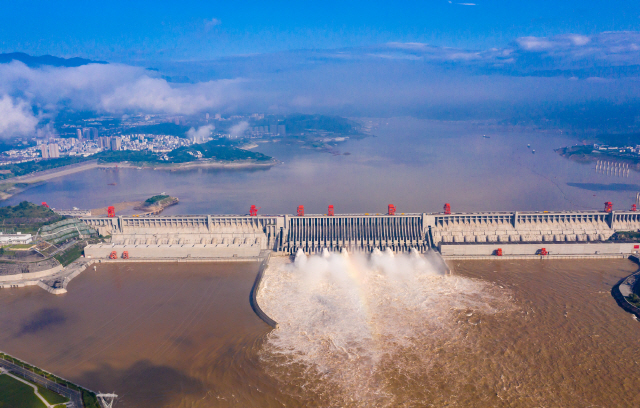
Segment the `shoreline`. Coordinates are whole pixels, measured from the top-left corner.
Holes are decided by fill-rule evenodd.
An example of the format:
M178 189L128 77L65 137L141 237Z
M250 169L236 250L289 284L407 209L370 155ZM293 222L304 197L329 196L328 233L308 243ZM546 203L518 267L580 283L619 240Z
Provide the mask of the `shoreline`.
M620 153L603 151L580 152L572 149L572 147L562 147L553 150L563 158L580 163L591 163L601 161L612 161L614 162L628 164L631 169L637 170L640 166L640 156L633 156L625 153L621 154Z
M0 183L0 201L6 200L29 189L40 185L52 179L92 169L98 167L98 160L90 160L84 162L68 165L31 174L4 179ZM25 184L24 186L16 187L19 184Z
M275 159L262 163L248 160L233 162L216 161L212 162L197 162L162 164L153 166L145 164L136 164L129 162L101 163L96 159L80 163L73 164L43 171L32 174L8 178L0 181L0 201L6 200L29 189L47 182L52 179L85 171L97 168L127 168L143 170L161 170L170 171L187 170L199 168L209 168L235 170L269 168L282 163ZM24 186L16 187L19 184L25 184Z
M621 279L611 290L611 294L621 308L630 314L635 315L636 319L640 318L640 308L630 302L627 298L630 294L636 293L640 287L640 269L626 277ZM636 255L631 255L627 258L640 266L640 258Z
M257 299L260 291L262 287L262 282L265 272L268 267L271 256L271 252L267 252L261 264L255 280L250 293L250 303L253 310L256 315L267 324L274 329L278 328L277 327L277 322L268 316L263 310L260 306Z
M130 168L143 170L167 170L171 171L182 170L187 170L197 168L208 168L231 169L240 169L263 168L272 167L281 163L280 161L274 159L264 163L247 160L232 162L219 161L205 162L172 163L155 165L143 164L137 164L129 162L107 163L99 163L97 167L102 168L113 168L117 167L122 168Z

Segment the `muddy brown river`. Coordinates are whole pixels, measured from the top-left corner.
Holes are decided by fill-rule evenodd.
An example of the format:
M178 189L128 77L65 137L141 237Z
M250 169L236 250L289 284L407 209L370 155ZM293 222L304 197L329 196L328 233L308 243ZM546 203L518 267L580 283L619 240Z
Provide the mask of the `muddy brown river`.
M417 278L392 271L407 266L401 262L385 273L366 275L366 269L347 268L351 281L332 274L326 282L315 280L298 284L295 270L285 279L267 278L266 307L281 318L281 327L274 331L254 315L249 303L249 293L259 265L253 263L159 264L98 265L71 281L67 295L54 296L36 287L0 290L0 350L97 391L118 393L117 407L445 406L458 407L634 407L640 406L640 324L617 306L609 291L619 279L638 269L630 260L516 261L452 261L452 276L422 275ZM330 296L345 291L338 299Z

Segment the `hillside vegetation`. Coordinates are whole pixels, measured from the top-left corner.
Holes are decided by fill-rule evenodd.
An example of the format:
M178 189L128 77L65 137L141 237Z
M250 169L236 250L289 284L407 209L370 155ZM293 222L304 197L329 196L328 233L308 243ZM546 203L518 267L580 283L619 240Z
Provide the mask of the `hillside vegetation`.
M272 159L271 157L258 152L254 152L227 145L224 140L213 140L206 143L180 147L167 154L170 163L184 163L194 161L201 155L201 158L214 160L225 161L250 160L261 161L268 161Z
M34 232L43 225L52 224L65 218L57 214L47 207L24 201L15 206L0 207L0 219L4 232L13 232L17 231L26 232Z
M357 123L345 118L337 116L313 115L304 115L300 114L286 117L277 123L281 125L285 125L287 134L294 134L312 130L317 130L336 133L344 135L359 134L359 127Z

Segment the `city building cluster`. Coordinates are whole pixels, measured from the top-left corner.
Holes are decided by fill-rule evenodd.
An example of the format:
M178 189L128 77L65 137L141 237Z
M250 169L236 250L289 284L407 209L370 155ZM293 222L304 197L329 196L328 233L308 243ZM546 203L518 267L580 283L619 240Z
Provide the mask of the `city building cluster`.
M638 155L640 156L640 145L632 146L625 146L621 147L604 145L600 144L594 144L593 146L594 150L611 153L626 153Z
M286 136L286 130L285 125L272 124L267 126L257 126L250 128L249 135L251 137L279 136L283 137Z
M0 165L38 160L53 159L68 156L88 156L105 151L118 151L122 150L166 153L183 146L189 146L195 142L189 139L168 135L137 134L118 136L99 136L97 129L89 129L77 132L79 137L67 138L50 138L46 140L36 140L37 145L21 149L15 149L4 152L0 161ZM212 139L208 138L205 142Z
M192 117L144 114L124 115L120 117L110 116L102 116L87 118L70 118L56 127L56 132L22 141L24 147L5 151L0 154L0 165L14 164L23 162L54 159L72 156L87 156L106 151L148 151L160 154L160 160L169 152L181 147L210 141L214 138L251 138L286 137L286 126L276 122L261 126L250 126L238 132L231 129L238 123L265 122L265 114L254 114L246 116L236 115L223 117L219 114L211 115L207 113L200 117ZM198 130L204 126L209 127L208 136ZM184 130L184 137L175 136ZM189 134L188 128L197 130ZM127 134L137 130L141 133Z

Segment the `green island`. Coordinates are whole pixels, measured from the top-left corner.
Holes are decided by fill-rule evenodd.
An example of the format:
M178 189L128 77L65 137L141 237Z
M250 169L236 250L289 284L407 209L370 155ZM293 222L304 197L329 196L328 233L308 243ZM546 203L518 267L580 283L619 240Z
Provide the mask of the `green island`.
M254 127L258 126L283 125L287 134L281 137L280 142L287 144L299 144L304 147L331 153L338 154L336 149L340 144L345 142L350 139L354 139L359 140L372 135L365 133L362 127L357 122L338 116L295 114L282 116L276 115L265 116L263 119L251 121L250 126Z
M338 116L314 115L295 114L285 117L278 121L278 124L284 124L288 134L298 134L313 130L325 131L343 135L357 135L361 134L360 126L354 121Z
M179 200L177 197L173 197L168 195L156 195L145 200L141 205L135 207L134 209L146 212L160 213L159 212L172 205L178 204Z
M559 154L569 159L580 162L589 162L606 159L614 159L619 162L627 163L635 165L640 165L640 133L623 133L621 134L601 134L596 136L586 144L562 147L554 150Z

